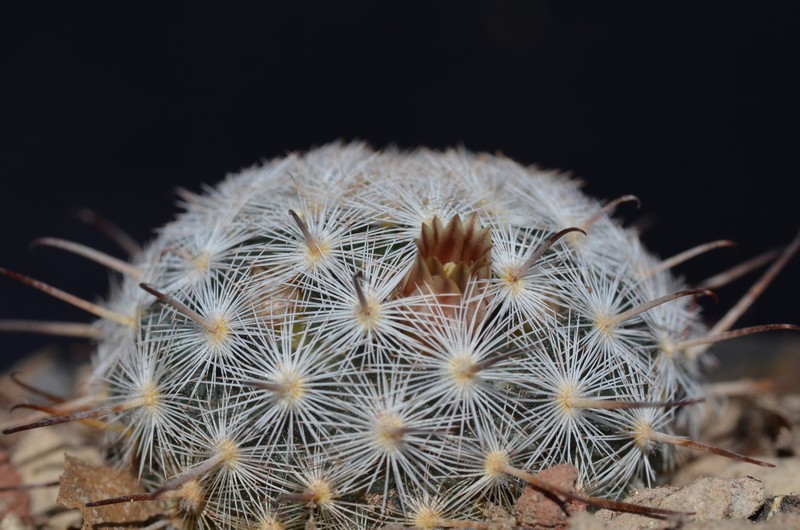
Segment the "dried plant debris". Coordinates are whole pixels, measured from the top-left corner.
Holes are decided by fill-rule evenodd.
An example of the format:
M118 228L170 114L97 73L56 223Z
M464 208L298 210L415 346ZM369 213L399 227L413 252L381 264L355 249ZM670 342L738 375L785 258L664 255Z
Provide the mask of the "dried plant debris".
M769 521L781 514L788 514L800 516L800 496L796 495L779 495L770 498L763 504L761 509L751 518L754 522Z
M164 511L164 505L158 501L148 502L130 502L94 507L86 507L87 503L100 498L109 498L142 491L136 479L126 472L112 468L92 465L66 454L64 473L61 477L61 482L57 502L64 507L79 510L83 516L83 530L102 528L106 529L140 527L155 522L161 518Z

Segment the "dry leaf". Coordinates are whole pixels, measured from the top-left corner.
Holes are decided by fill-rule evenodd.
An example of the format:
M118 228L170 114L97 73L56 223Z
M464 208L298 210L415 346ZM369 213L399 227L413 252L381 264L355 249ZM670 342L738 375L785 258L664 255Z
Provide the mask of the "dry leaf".
M83 530L123 528L130 528L133 523L141 523L154 520L164 513L163 503L158 501L127 502L90 508L85 506L86 503L124 495L143 492L137 480L126 472L106 467L89 464L69 455L65 455L64 473L60 479L60 487L57 502L66 507L80 510L84 519Z

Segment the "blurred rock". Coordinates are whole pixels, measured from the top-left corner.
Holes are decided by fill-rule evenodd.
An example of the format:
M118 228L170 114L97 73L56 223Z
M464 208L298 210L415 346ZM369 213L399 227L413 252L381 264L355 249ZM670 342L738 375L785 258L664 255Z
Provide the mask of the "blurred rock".
M599 510L594 517L603 522L608 529L666 529L690 522L703 523L703 528L707 528L710 521L725 519L727 524L731 523L730 519L747 519L759 510L764 501L764 487L758 480L747 477L732 479L712 477L703 477L686 486L678 488L667 486L639 491L627 498L626 502L693 514L671 520L659 520L626 513L617 513L606 510Z
M683 486L697 479L697 477L712 474L718 477L735 478L750 477L760 481L763 485L766 496L793 494L800 494L800 457L782 458L762 458L766 461L775 464L776 468L767 468L741 462L730 461L716 457L704 457L686 466L677 472L671 481L673 486Z

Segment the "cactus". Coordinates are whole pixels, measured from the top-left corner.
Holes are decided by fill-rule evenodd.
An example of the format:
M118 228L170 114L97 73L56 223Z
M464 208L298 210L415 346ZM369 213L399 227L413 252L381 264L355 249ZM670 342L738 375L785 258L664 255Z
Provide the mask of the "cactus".
M181 192L183 212L128 264L59 239L46 242L93 257L122 274L107 300L94 305L7 270L5 274L78 304L101 318L92 325L73 325L68 331L95 339L90 407L6 431L92 417L102 422L102 444L109 459L120 468L133 468L149 494L96 501L95 505L126 500L166 500L170 525L206 529L375 528L391 523L424 529L476 525L487 505L511 506L532 473L563 462L577 466L579 491L616 498L633 483L651 484L673 462L675 445L709 448L682 435L697 436L704 409L693 404L705 398L703 370L709 344L747 331L728 331L735 316L709 330L700 320L697 296L716 296L707 287L691 288L669 271L673 265L723 241L663 262L644 249L635 231L623 228L609 216L628 196L604 205L582 194L578 180L522 166L506 158L454 151L376 152L361 144L334 144L244 170L202 194Z

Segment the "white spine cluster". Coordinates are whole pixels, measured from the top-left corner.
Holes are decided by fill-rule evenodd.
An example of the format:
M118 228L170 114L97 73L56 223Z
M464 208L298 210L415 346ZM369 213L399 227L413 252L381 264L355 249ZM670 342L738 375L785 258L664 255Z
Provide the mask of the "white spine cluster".
M391 522L428 529L470 520L491 502L509 507L522 488L521 474L564 462L577 465L582 488L616 496L634 481L652 482L658 467L670 463L678 409L667 404L703 398L697 345L691 353L680 345L707 333L698 320L694 294L642 247L636 235L609 218L615 204L605 205L582 195L577 181L494 157L460 151L375 152L364 146L335 144L245 170L200 195L182 194L184 211L136 258L105 307L119 318L100 320L93 384L119 429L108 429L104 444L121 465L133 466L157 499L174 499L175 520L199 529L291 529L313 521L317 528L373 528ZM690 427L698 424L693 407L679 410Z

